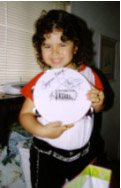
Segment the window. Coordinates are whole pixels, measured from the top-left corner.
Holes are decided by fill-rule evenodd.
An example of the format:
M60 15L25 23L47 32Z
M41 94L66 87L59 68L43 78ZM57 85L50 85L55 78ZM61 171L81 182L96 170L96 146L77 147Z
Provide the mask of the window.
M33 50L31 39L34 32L34 23L36 19L40 16L42 10L59 9L63 9L63 11L66 7L66 2L52 1L34 1L28 1L15 1L11 2L8 1L4 2L0 2L0 57L0 91L2 91L2 87L3 87L5 83L12 82L24 81L28 81L38 73L42 70L40 68L37 62L35 57L34 48Z

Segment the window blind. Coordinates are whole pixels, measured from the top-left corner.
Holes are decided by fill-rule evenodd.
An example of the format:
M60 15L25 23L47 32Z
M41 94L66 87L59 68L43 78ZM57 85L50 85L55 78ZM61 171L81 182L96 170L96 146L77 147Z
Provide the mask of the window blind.
M31 40L34 32L34 23L36 19L40 16L42 10L58 9L62 9L65 10L66 8L66 2L52 1L25 1L9 1L11 2L8 1L4 2L0 2L0 93L3 89L3 87L5 83L22 81L28 81L41 71L40 66L37 64L34 51Z

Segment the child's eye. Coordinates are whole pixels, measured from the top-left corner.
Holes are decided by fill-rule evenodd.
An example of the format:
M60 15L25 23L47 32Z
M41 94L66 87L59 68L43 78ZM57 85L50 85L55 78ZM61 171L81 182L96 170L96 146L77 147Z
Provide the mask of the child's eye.
M65 43L61 43L60 46L61 47L65 47L67 45Z
M45 46L43 47L48 49L52 47L49 45L43 45Z

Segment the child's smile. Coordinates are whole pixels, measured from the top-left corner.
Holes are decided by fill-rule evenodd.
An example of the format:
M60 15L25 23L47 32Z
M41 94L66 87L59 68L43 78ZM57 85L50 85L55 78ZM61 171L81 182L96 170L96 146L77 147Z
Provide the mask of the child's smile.
M62 60L62 58L52 58L51 60L52 64L57 65L61 64Z
M73 42L69 40L64 42L61 40L62 32L57 30L56 30L51 33L44 36L45 37L45 41L43 43L41 47L42 53L42 57L45 63L50 66L54 68L59 68L67 66L70 64L71 64L73 56L76 51L76 49Z

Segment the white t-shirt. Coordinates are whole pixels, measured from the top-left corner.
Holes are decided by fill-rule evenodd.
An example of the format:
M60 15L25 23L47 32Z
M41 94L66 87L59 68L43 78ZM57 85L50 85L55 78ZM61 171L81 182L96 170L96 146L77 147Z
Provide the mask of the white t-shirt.
M76 122L72 128L70 128L63 133L60 137L53 139L39 137L34 135L35 137L39 139L47 142L54 147L66 150L70 150L79 149L86 145L90 139L93 128L94 120L94 115L85 115L83 118ZM99 89L103 89L102 83L96 73L89 67L85 65L81 65L82 68L78 70L86 79L96 87ZM41 73L38 75L31 81L21 90L22 94L26 97L30 97L33 101L33 97L32 92L30 95L30 92L36 83L36 82L40 77L43 74ZM47 124L47 123L43 117L38 117L37 119L40 123L44 125Z

